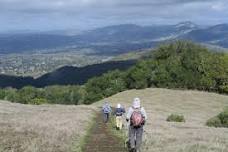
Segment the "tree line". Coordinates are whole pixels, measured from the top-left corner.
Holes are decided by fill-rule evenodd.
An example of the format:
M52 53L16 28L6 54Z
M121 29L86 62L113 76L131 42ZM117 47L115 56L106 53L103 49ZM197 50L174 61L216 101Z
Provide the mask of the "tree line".
M0 99L4 99L15 102L37 104L47 103L64 104L89 104L123 91L130 89L142 89L150 87L167 88L189 89L193 89L216 92L226 94L228 94L228 55L224 53L220 53L211 51L206 48L191 42L183 41L179 41L169 44L160 46L160 47L153 51L145 58L138 61L138 63L127 70L123 71L116 70L108 72L98 77L91 78L84 85L78 86L50 86L43 88L36 88L28 86L18 90L12 88L0 89Z

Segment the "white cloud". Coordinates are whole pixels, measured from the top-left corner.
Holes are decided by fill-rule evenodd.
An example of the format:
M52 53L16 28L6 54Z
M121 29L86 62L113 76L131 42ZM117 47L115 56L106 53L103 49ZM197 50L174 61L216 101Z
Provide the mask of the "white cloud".
M4 29L12 27L12 23L14 24L13 28L24 28L22 27L37 28L49 29L56 28L72 28L76 26L88 27L99 26L103 26L109 24L132 23L146 24L167 23L171 24L185 20L190 20L201 23L222 22L227 22L228 11L227 4L224 5L227 0L0 0L0 23L1 21L0 29Z
M219 3L212 4L211 8L214 10L218 11L222 11L226 9L228 9L226 5L227 4L225 4L221 2L217 2Z

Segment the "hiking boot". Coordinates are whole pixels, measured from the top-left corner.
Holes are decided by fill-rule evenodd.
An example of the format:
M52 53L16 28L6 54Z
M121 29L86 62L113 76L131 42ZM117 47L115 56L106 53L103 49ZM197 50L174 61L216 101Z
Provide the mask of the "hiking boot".
M130 147L130 141L128 139L125 143L127 148L130 149L131 145Z
M139 148L138 150L137 148L135 152L140 152Z

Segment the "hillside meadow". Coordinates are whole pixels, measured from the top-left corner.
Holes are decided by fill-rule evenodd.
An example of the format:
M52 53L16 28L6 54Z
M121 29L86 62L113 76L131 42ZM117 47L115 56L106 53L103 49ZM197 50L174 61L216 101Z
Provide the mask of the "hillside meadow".
M80 152L79 146L81 139L85 136L87 128L91 121L94 115L94 108L87 106L73 106L51 105L43 105L37 106L31 105L27 105L12 103L5 101L0 101L0 152L60 152L73 151Z
M172 90L166 89L146 89L144 90L133 90L122 92L104 100L110 101L112 106L116 106L117 103L121 103L126 108L130 106L134 97L139 97L148 114L148 119L145 127L143 147L143 152L228 152L228 128L219 128L207 127L205 124L207 120L221 112L226 107L228 107L228 96L211 93L195 91ZM166 121L167 117L171 114L180 114L184 116L186 121L185 123L171 122ZM93 105L102 106L103 100Z
M86 135L86 131L94 116L94 110L102 105L103 101L108 99L114 107L118 103L122 103L125 108L130 106L134 97L140 97L149 117L145 127L145 137L143 145L143 152L228 152L228 129L208 127L205 125L207 120L219 114L226 107L228 107L228 95L218 95L217 93L228 94L228 55L221 53L214 53L203 47L189 42L177 42L162 46L149 54L147 58L138 61L136 65L125 71L116 70L105 73L101 76L89 79L88 82L81 86L48 86L44 88L35 88L31 86L27 86L21 89L8 88L0 89L0 99L15 102L23 103L24 104L12 103L5 101L0 101L0 151L8 152L12 151L25 152L35 151L42 152L54 152L79 151L78 147L81 140ZM167 122L166 118L172 114L184 115L185 123ZM93 104L89 106L82 105L76 106L71 104ZM68 105L55 105L57 104L70 104ZM171 88L169 89L157 89L159 88ZM202 90L200 91L189 91L191 90ZM207 93L209 92L218 92L216 93Z
M134 97L139 97L148 114L148 119L145 128L142 152L198 152L227 152L228 146L228 128L219 128L207 127L205 124L207 120L221 112L226 107L228 107L228 96L211 93L195 91L160 89L150 88L142 90L133 90L125 91L88 106L82 105L78 106L70 105L26 105L4 101L0 101L0 152L10 152L14 151L21 152L66 152L71 151L80 152L80 144L87 132L89 124L91 123L94 116L94 111L103 104L105 100L109 101L114 108L117 103L121 103L126 109L130 106ZM167 122L166 119L171 114L182 114L185 118L186 122L182 123L174 122ZM125 122L125 132L127 135L127 126Z

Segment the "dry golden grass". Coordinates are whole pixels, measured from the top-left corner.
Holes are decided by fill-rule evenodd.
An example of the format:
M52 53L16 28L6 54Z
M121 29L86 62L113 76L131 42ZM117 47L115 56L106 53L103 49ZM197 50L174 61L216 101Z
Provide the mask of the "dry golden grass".
M228 129L222 128L210 128L205 126L205 122L210 118L216 115L222 111L224 107L228 106L228 96L220 95L214 93L210 93L194 91L182 91L178 90L158 89L146 89L144 90L132 90L123 92L106 99L111 102L112 106L116 106L117 103L121 103L126 107L130 106L134 97L140 97L142 102L142 106L144 106L147 112L149 118L146 124L145 129L144 137L143 152L228 152ZM166 119L171 113L181 114L185 116L186 121L185 123L167 122ZM99 106L102 104L102 100L101 102L96 103L93 105Z
M220 95L214 93L210 93L194 91L183 91L163 89L147 89L143 90L132 90L123 92L106 99L112 103L112 106L116 106L117 102L123 104L126 108L130 106L134 97L140 97L143 105L147 112L149 118L146 124L145 128L143 148L143 152L228 152L228 129L222 128L210 128L205 126L205 122L210 118L216 115L223 110L224 107L228 106L228 96ZM80 139L85 135L86 131L85 131L94 114L94 106L72 106L50 105L44 105L38 106L17 104L4 101L0 101L0 152L55 152L61 152L72 151L71 147L73 143L79 143ZM166 118L172 113L181 114L185 116L186 123L167 122ZM103 101L93 104L97 107L102 105Z
M62 152L71 151L72 145L73 144L80 144L80 139L85 135L87 127L93 115L93 108L88 106L72 106L50 105L44 105L38 106L17 104L4 101L0 101L0 152ZM73 146L77 148L77 145Z

